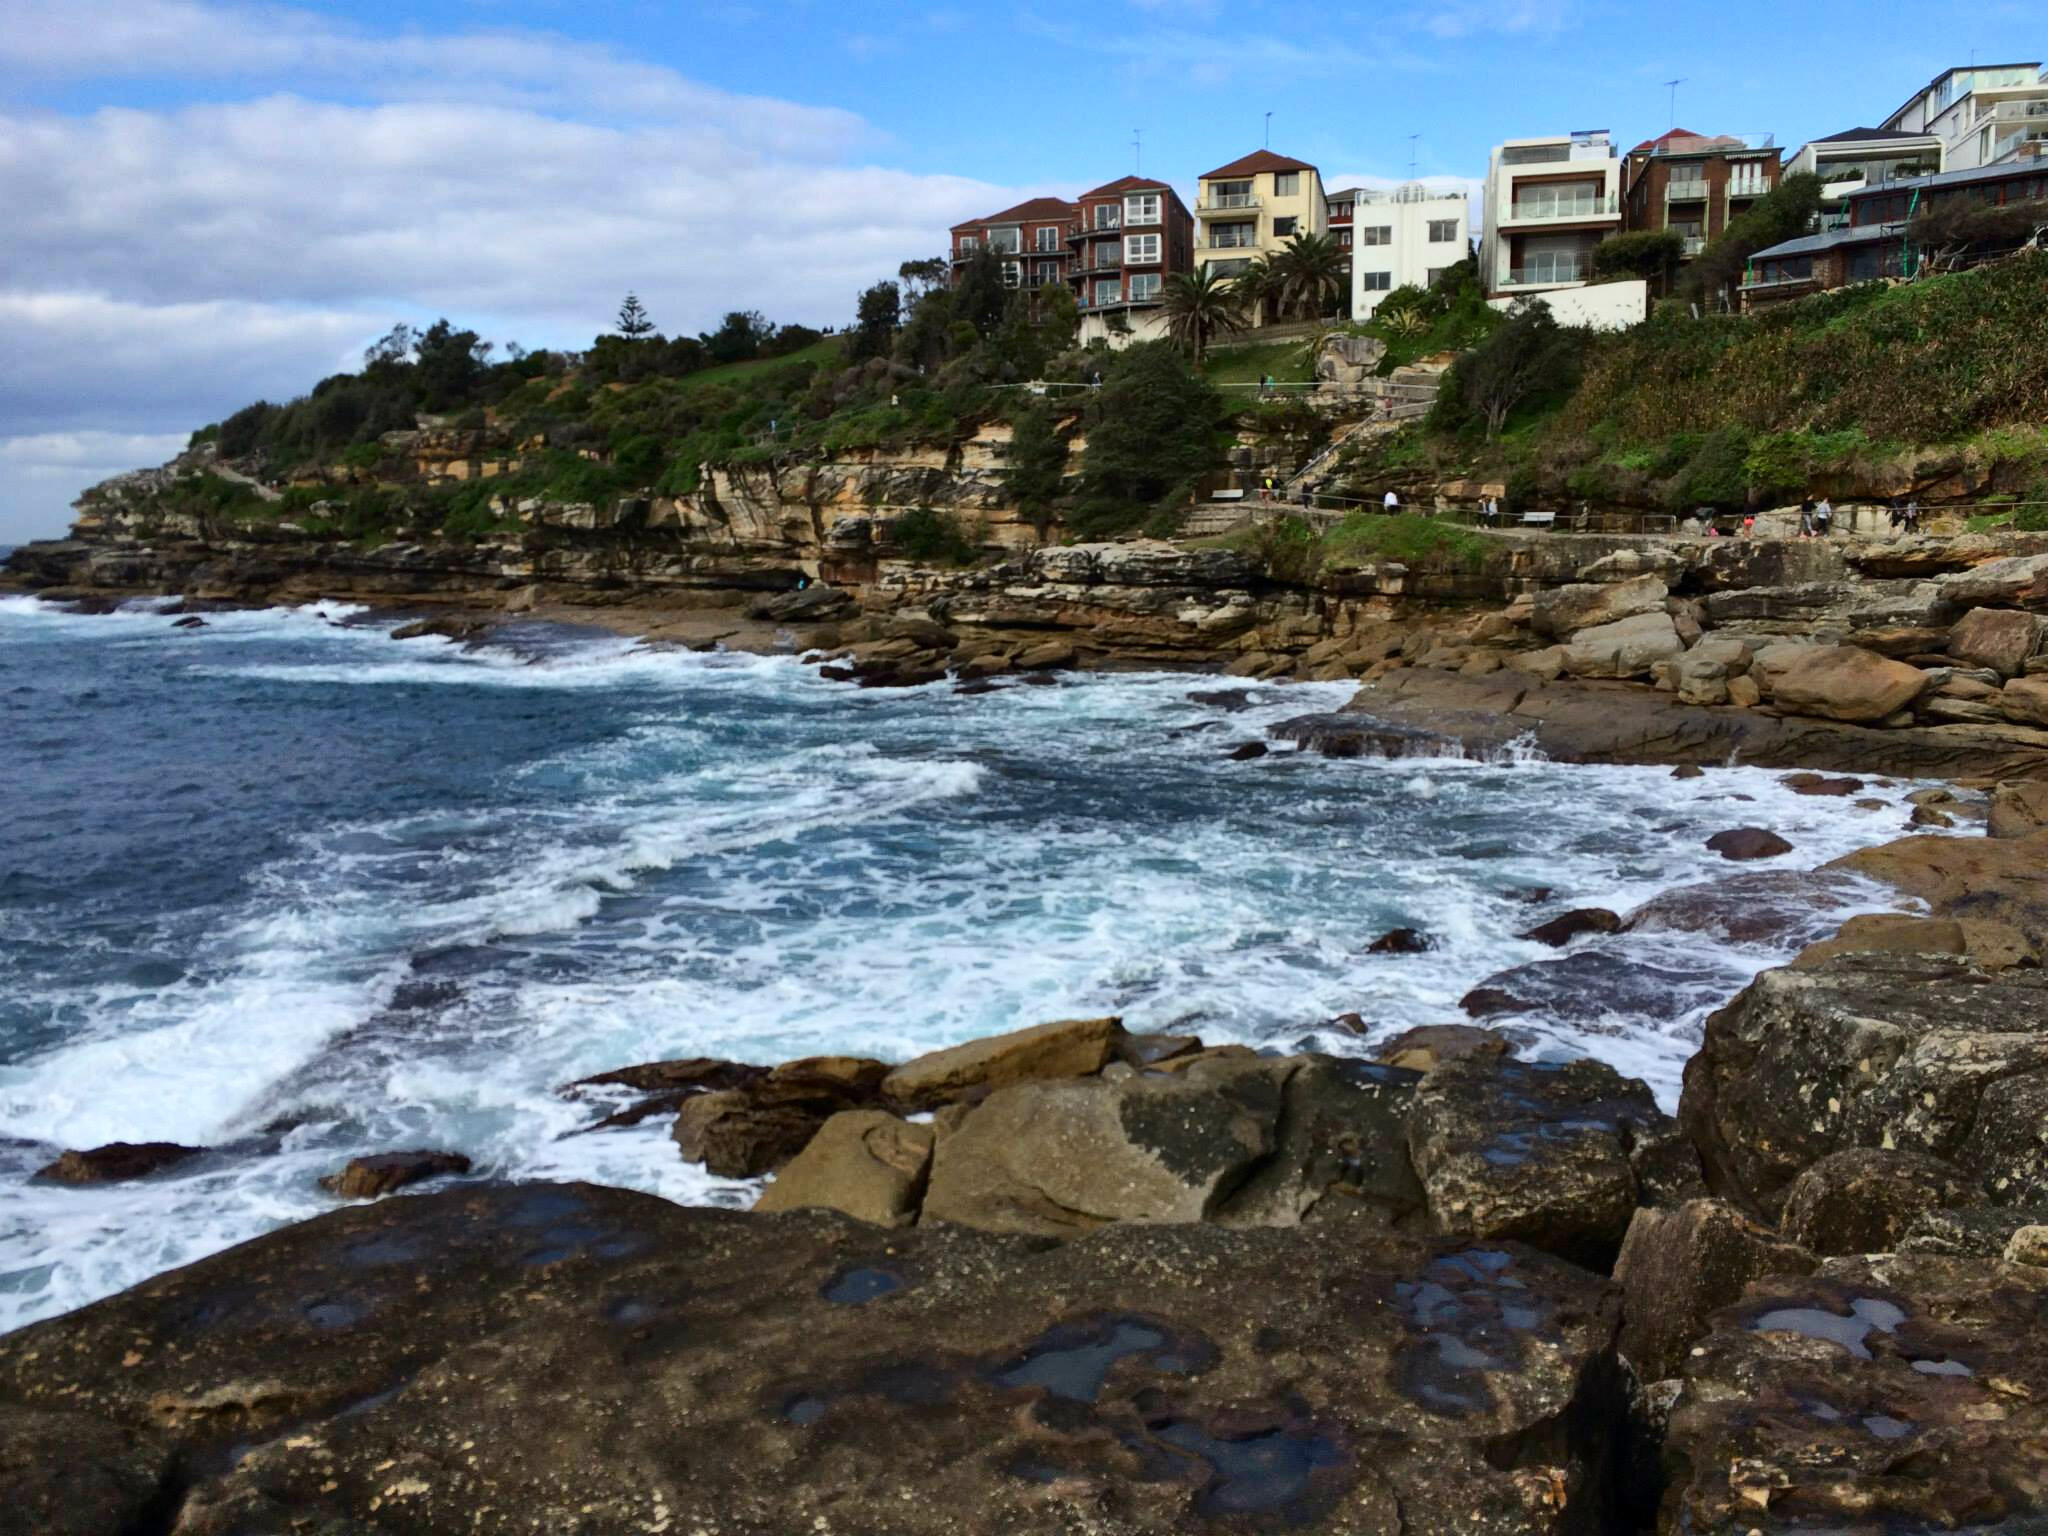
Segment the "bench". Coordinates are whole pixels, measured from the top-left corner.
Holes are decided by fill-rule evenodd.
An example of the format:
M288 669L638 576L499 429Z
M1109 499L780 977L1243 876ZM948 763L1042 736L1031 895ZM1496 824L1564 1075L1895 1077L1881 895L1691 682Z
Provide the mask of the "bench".
M1520 516L1519 521L1522 526L1551 527L1555 524L1557 513L1549 510L1526 510Z

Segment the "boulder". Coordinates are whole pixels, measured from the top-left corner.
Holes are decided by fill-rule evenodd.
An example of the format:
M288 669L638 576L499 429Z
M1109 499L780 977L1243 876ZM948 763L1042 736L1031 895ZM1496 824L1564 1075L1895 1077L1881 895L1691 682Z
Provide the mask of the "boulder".
M1709 836L1705 846L1730 861L1746 861L1777 857L1792 851L1793 845L1780 836L1766 829L1748 827L1728 830Z
M874 1107L886 1065L860 1058L821 1057L788 1063L741 1087L692 1096L682 1103L672 1133L683 1157L724 1178L749 1178L775 1171L797 1155L829 1118L846 1110Z
M1441 1066L1417 1085L1408 1143L1434 1231L1488 1240L1512 1238L1602 1270L1611 1264L1636 1208L1668 1190L1699 1194L1697 1167L1684 1176L1685 1153L1646 1085L1593 1060L1541 1064L1470 1056Z
M2048 726L2048 675L2029 675L2006 682L1995 702L2000 712L2005 718L2024 725Z
M204 1149L165 1142L132 1143L117 1142L86 1150L66 1150L34 1175L38 1180L74 1184L93 1184L121 1182L155 1175L199 1155Z
M566 1096L579 1099L590 1097L615 1100L620 1096L611 1090L628 1090L637 1096L584 1129L595 1130L635 1124L655 1114L676 1111L686 1099L701 1093L744 1086L767 1075L766 1067L711 1058L693 1057L632 1065L573 1082L560 1091Z
M1644 614L1664 612L1669 589L1658 575L1646 575L1605 583L1575 583L1536 593L1530 616L1529 625L1538 635L1562 640L1587 629L1595 628Z
M1927 1154L1880 1148L1854 1147L1828 1155L1802 1172L1787 1191L1781 1225L1787 1238L1820 1255L1886 1252L1895 1248L1922 1212L1973 1204L1977 1196L1965 1179L1945 1161Z
M1267 756L1270 750L1264 743L1256 741L1248 741L1226 751L1223 755L1226 759L1233 761L1246 761L1255 760Z
M1014 658L1014 665L1023 671L1044 671L1070 668L1076 664L1077 654L1073 644L1065 640L1049 640L1021 649Z
M1795 772L1784 775L1779 781L1783 787L1803 796L1832 797L1846 797L1860 793L1865 787L1863 779L1845 776L1830 776L1808 772Z
M1770 685L1771 702L1789 712L1848 722L1878 722L1911 704L1926 687L1927 676L1918 669L1853 646L1815 648L1791 661Z
M937 1145L921 1220L950 1222L982 1229L1068 1237L1114 1222L1218 1222L1234 1225L1295 1225L1335 1188L1391 1218L1421 1204L1403 1142L1414 1074L1325 1058L1213 1057L1169 1064L1178 1070L1122 1077L1023 1083L995 1091Z
M1621 1350L1643 1381L1657 1381L1678 1375L1693 1344L1708 1332L1710 1315L1739 1300L1749 1283L1765 1276L1810 1274L1818 1261L1812 1252L1781 1239L1721 1200L1695 1198L1669 1208L1637 1208L1615 1264L1614 1277L1624 1293Z
M1998 784L1991 792L1987 828L1989 836L2002 839L2028 837L2048 829L2048 781L2009 781Z
M344 1199L372 1200L410 1184L437 1177L467 1173L471 1167L470 1158L458 1153L428 1150L413 1150L352 1158L342 1170L319 1179L321 1187Z
M1968 938L1961 924L1953 920L1900 913L1860 914L1846 921L1834 937L1805 947L1792 962L1794 967L1814 969L1838 955L1876 952L1963 955L1969 951Z
M172 1452L155 1434L83 1413L0 1404L0 1528L26 1536L123 1536L130 1532L166 1529L169 1512L175 1509Z
M1797 1176L1830 1154L1848 1148L1897 1148L1945 1158L1996 1204L2048 1201L2048 976L2032 970L1985 971L1963 956L1861 953L1838 955L1814 967L1768 971L1707 1020L1702 1048L1686 1066L1679 1118L1704 1158L1710 1188L1748 1209L1774 1216Z
M1119 1018L1100 1018L1054 1022L970 1042L920 1056L892 1070L881 1082L880 1091L888 1103L906 1112L927 1110L989 1090L1029 1080L1077 1077L1095 1073L1115 1057L1124 1032Z
M109 1503L93 1533L125 1532L475 1533L706 1531L753 1536L826 1529L840 1536L952 1536L962 1530L1152 1536L1199 1531L1407 1532L1411 1536L1560 1536L1621 1527L1607 1466L1625 1406L1616 1358L1617 1298L1607 1281L1510 1242L1485 1246L1371 1229L1237 1232L1206 1225L1116 1226L1066 1244L937 1227L879 1231L824 1212L757 1216L576 1184L465 1188L335 1211L0 1339L0 1402L149 1428L179 1461L174 1496L155 1508ZM16 1436L6 1424L0 1456L76 1486L78 1435ZM94 1458L120 1456L119 1430L100 1428ZM72 1526L22 1515L24 1528L68 1534ZM143 1457L125 1481L139 1490L152 1467Z
M1579 631L1566 647L1563 670L1578 678L1626 678L1647 676L1657 661L1682 653L1683 645L1669 616L1660 610Z
M2048 944L2048 890L2039 873L2048 863L2048 834L2034 833L2014 837L1982 838L1915 836L1860 850L1830 863L1823 874L1845 873L1879 881L1925 903L1933 914L1968 922L1993 922L2007 925L2036 949Z
M1416 1026L1379 1044L1372 1059L1382 1064L1427 1075L1445 1064L1471 1057L1494 1059L1513 1054L1511 1043L1498 1031L1470 1025L1448 1024Z
M2039 1328L2015 1325L2048 1309L2048 1273L1990 1261L1905 1254L1825 1260L1811 1276L1764 1278L1715 1319L1715 1330L1687 1358L1683 1388L1668 1420L1664 1461L1670 1479L1660 1529L1694 1532L2018 1532L2048 1527L2048 1353Z
M1917 1214L1898 1244L1898 1251L1996 1259L2004 1255L2014 1235L2023 1227L2048 1222L2048 1206L2002 1207L1977 1204L1964 1207L1928 1209Z
M1729 680L1746 674L1752 660L1752 647L1741 637L1717 634L1703 637L1693 647L1668 661L1669 674L1678 699L1685 703L1705 705L1723 704L1729 701Z
M1390 930L1378 937L1368 947L1368 952L1378 954L1413 954L1426 952L1434 948L1434 941L1417 929L1403 927Z
M2033 1223L2017 1229L2008 1241L2003 1257L2007 1263L2048 1269L2048 1225Z
M1563 645L1554 645L1538 650L1513 654L1505 658L1505 665L1510 670L1545 681L1553 681L1563 674L1568 653Z
M754 1204L757 1211L772 1212L811 1208L832 1209L877 1226L900 1227L914 1223L922 1200L935 1139L931 1126L912 1124L881 1110L845 1111L828 1118L802 1150L776 1176Z
M1983 606L2048 610L2048 553L1998 559L1938 578L1940 592L1945 601L1960 606Z
M1661 892L1625 915L1625 931L1704 935L1733 944L1785 947L1834 933L1843 914L1869 904L1867 886L1841 872L1774 869L1744 872Z
M2048 633L2048 618L2009 609L1975 608L1966 613L1951 629L1946 648L1948 655L1970 666L1990 669L2007 679L2023 675L2026 662L2041 649L2044 633Z
M1518 935L1520 939L1541 943L1553 947L1563 947L1576 938L1588 934L1610 934L1621 930L1622 922L1618 915L1605 909L1589 908L1567 912Z

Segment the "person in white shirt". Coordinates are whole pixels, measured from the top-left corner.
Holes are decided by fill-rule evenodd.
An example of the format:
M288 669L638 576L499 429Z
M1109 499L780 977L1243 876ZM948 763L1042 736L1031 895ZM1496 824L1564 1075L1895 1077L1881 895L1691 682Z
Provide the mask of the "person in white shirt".
M1385 494L1383 501L1384 510L1388 513L1398 513L1400 505L1399 499L1394 491L1390 489Z

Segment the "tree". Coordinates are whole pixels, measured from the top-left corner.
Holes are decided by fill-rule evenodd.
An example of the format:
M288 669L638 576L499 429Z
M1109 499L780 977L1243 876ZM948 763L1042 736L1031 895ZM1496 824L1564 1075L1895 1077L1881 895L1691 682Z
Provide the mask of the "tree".
M1213 267L1205 267L1195 274L1177 273L1169 276L1163 286L1164 313L1171 338L1191 352L1195 367L1201 368L1211 339L1221 333L1241 329L1244 323L1242 302L1233 282L1218 275Z
M1295 235L1271 263L1282 311L1292 309L1311 318L1333 307L1343 290L1345 257L1333 237L1305 232Z
M1918 258L1916 267L1940 270L2016 250L2031 239L2036 230L2048 225L2048 199L2025 199L2004 204L1987 204L1970 198L1951 197L1919 211L1907 231Z
M1515 408L1527 400L1570 387L1575 375L1577 346L1574 336L1560 328L1547 306L1539 302L1519 304L1496 331L1456 361L1445 379L1429 421L1432 432L1455 431L1474 419L1483 424L1488 440L1498 437Z
M1684 238L1674 229L1631 231L1610 236L1595 247L1591 259L1592 278L1595 283L1631 279L1642 279L1652 284L1660 294L1664 292L1684 255Z
M409 325L400 322L364 352L365 369L370 370L382 365L387 367L405 362L411 357L416 341L415 333Z
M857 362L888 355L901 322L902 306L901 292L897 283L885 280L872 285L859 295L855 325L847 344L849 360Z
M992 252L984 248L976 251L961 267L953 288L954 316L972 325L977 335L985 338L992 335L1003 322L1008 303L1009 289L1005 282L1002 263Z
M1257 257L1250 260L1229 280L1248 325L1256 326L1264 320L1268 299L1278 301L1280 280L1276 268L1265 257Z
M1050 408L1034 400L1017 408L1012 417L1012 439L1006 451L1005 486L1023 514L1042 532L1050 522L1053 506L1064 490L1064 472L1069 450L1066 440L1057 432Z
M1822 183L1818 177L1806 172L1785 177L1778 186L1728 223L1722 234L1714 239L1683 273L1679 289L1684 296L1710 303L1729 295L1743 280L1749 259L1758 251L1807 233L1819 210Z
M1224 405L1216 390L1192 370L1179 349L1168 341L1133 344L1111 362L1102 386L1092 394L1086 410L1082 506L1076 511L1076 525L1082 532L1107 533L1139 526L1155 508L1190 495L1197 480L1218 468L1225 459Z
M629 292L622 303L618 315L615 328L619 334L631 340L637 340L653 333L655 326L636 294Z
M736 311L725 314L717 330L703 335L701 339L712 361L721 364L749 360L759 355L764 345L774 334L774 327L758 311Z
M898 273L904 309L913 309L927 294L943 289L948 282L949 259L942 255L924 259L907 261L900 264Z

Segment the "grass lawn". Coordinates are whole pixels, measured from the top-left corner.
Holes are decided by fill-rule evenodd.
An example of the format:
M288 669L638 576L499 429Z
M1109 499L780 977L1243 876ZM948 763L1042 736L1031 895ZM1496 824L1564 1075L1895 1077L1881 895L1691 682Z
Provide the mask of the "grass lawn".
M1205 362L1204 375L1213 384L1257 384L1268 374L1281 383L1311 382L1313 375L1309 354L1310 339L1305 337L1280 342L1238 347L1211 347Z
M685 376L680 382L689 390L719 384L743 385L750 379L807 363L826 363L837 357L843 345L842 338L835 336L824 338L806 347L779 357L754 359L709 367Z

